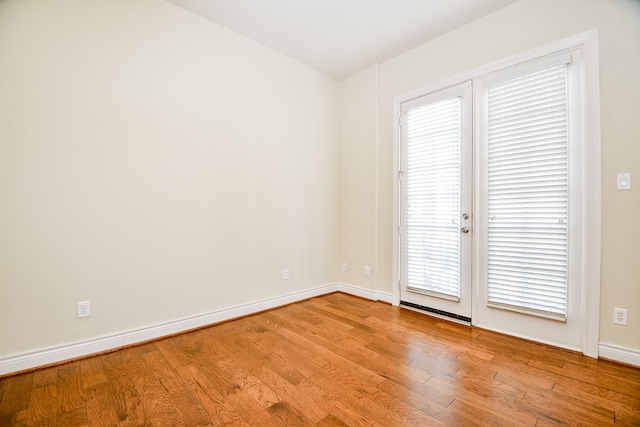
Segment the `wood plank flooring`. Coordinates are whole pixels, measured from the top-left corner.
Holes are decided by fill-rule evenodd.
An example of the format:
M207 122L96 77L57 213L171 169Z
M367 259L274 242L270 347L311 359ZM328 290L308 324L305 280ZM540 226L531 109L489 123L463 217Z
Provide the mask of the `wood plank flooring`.
M603 425L640 426L640 370L606 361L598 361L574 353L432 318L382 303L376 303L339 293L335 293L166 339L25 374L0 379L0 426L407 426L500 426Z

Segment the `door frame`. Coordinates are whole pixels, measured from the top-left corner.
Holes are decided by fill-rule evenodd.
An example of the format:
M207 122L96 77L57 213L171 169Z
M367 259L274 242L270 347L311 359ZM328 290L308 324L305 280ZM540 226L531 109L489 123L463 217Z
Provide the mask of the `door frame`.
M583 101L582 126L584 145L585 191L581 210L583 215L582 272L582 288L581 321L582 329L581 350L583 354L594 358L598 358L600 306L601 215L601 161L599 73L598 31L594 29L583 33L503 59L402 94L395 96L393 103L394 124L393 129L393 227L392 305L399 306L400 300L401 257L399 238L401 220L400 191L400 165L401 135L399 128L401 118L401 104L409 100L518 64L537 58L571 48L581 48L583 55L584 68L583 77ZM472 290L472 325L475 325L474 312L479 295L478 278L478 241L474 238L472 261L473 267ZM477 205L477 184L474 182L474 212ZM474 228L477 229L477 216L473 215Z

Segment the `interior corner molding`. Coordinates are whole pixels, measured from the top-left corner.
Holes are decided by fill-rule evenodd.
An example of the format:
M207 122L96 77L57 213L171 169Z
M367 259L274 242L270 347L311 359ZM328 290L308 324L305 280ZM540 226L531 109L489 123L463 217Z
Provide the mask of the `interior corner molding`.
M348 294L372 300L390 302L391 294L383 292L374 291L355 286L342 283L333 283L256 302L236 306L204 314L171 321L147 327L58 346L45 348L0 358L0 375L4 375L54 364L82 357L105 352L186 331L245 316L311 298L339 291Z
M600 342L599 345L599 357L615 361L640 367L640 350L627 348L608 343Z

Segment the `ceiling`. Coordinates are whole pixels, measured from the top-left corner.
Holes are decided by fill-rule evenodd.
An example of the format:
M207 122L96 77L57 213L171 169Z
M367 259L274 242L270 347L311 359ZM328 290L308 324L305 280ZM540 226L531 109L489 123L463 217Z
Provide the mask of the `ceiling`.
M339 80L375 64L379 63L474 20L517 1L513 0L167 0L173 3L295 59Z

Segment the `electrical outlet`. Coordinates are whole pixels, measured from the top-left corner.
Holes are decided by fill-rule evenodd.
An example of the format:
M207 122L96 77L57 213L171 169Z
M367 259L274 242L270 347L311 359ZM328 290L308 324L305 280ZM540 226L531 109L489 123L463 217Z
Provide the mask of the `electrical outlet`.
M284 269L283 274L283 279L285 280L289 280L290 276L290 274L289 269Z
M342 264L342 271L345 272L347 271L347 264L348 263L344 262Z
M616 324L626 326L627 324L627 309L614 308L613 323Z
M77 318L82 318L91 316L90 315L90 302L88 301L84 301L82 302L78 302L77 305Z
M365 276L370 276L370 266L366 265L368 266L365 266L364 271Z

